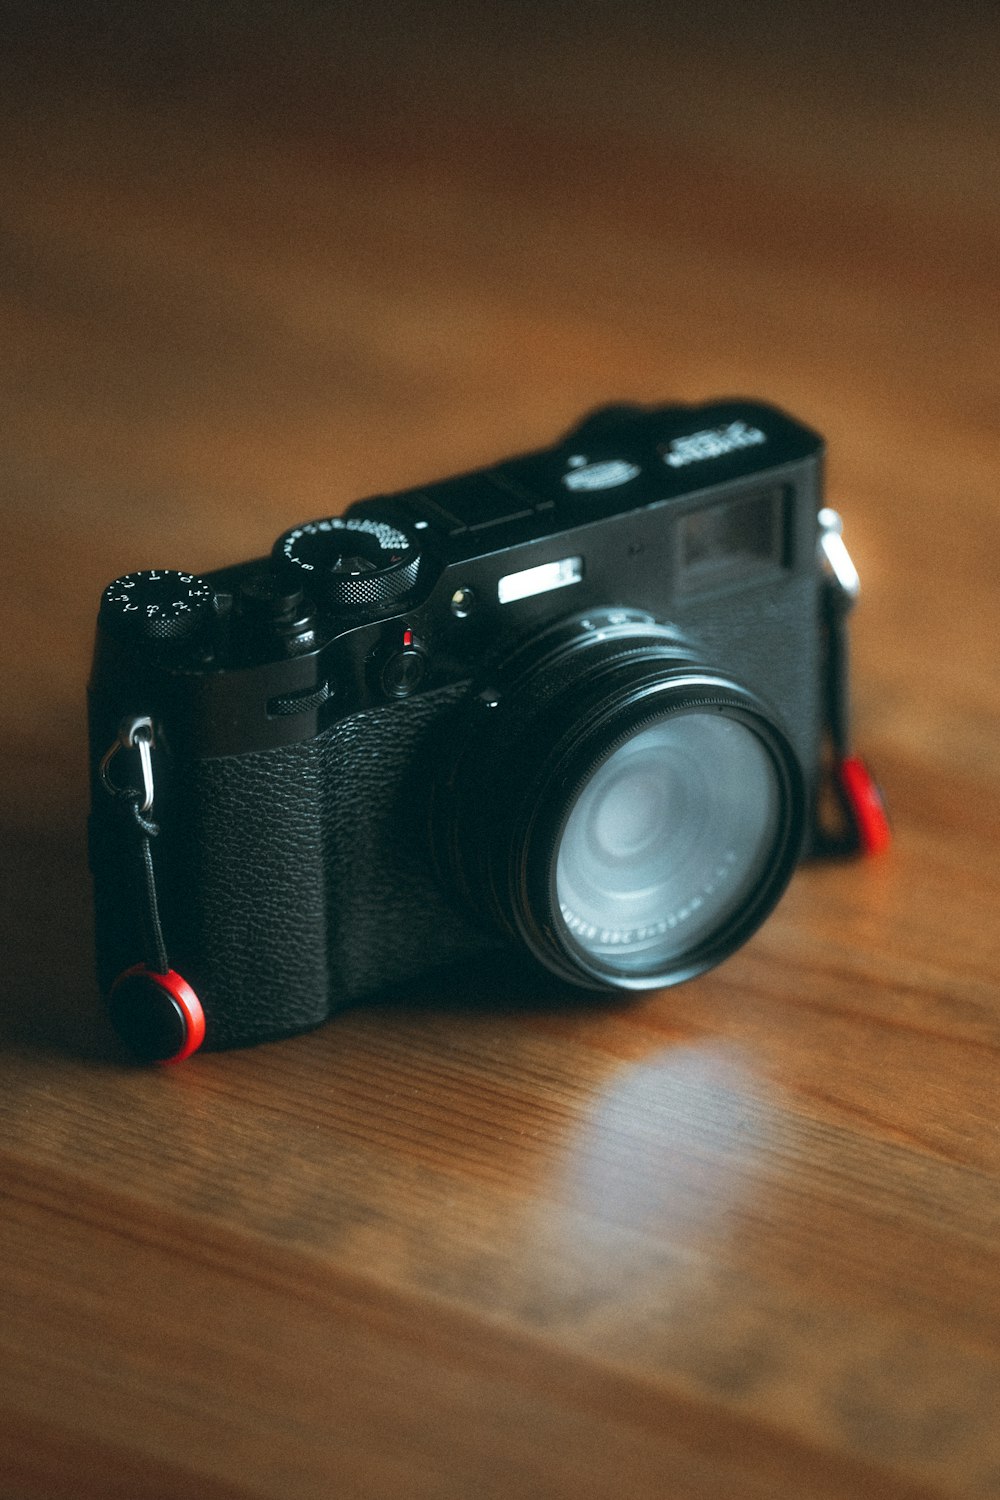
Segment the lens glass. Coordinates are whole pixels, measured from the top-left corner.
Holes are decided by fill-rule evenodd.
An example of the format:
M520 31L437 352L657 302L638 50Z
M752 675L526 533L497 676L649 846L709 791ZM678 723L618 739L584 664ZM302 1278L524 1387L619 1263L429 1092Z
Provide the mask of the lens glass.
M746 721L722 710L675 712L639 730L601 761L577 793L564 822L556 853L555 886L564 942L598 971L636 977L664 972L724 928L749 901L771 867L782 816L783 788L770 751Z

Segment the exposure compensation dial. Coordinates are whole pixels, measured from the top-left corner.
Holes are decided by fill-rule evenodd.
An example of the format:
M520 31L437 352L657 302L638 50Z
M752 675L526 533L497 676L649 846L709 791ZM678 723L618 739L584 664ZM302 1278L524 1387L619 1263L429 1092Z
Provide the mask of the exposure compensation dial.
M213 590L206 580L190 573L166 569L136 571L116 579L105 589L100 606L100 623L122 638L158 643L180 642L193 636L206 619L211 609Z

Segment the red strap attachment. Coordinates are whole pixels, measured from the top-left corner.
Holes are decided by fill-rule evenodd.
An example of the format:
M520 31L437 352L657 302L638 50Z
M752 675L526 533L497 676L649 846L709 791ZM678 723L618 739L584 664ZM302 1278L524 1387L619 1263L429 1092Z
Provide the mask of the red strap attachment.
M879 855L887 850L892 840L891 827L885 802L881 792L866 764L860 757L852 756L839 761L836 770L837 780L857 836L859 852L866 857Z
M204 1012L196 993L182 976L172 969L162 974L143 962L126 970L114 981L109 996L109 1009L113 1024L125 1041L141 1059L167 1064L183 1061L197 1051L204 1039L206 1026Z

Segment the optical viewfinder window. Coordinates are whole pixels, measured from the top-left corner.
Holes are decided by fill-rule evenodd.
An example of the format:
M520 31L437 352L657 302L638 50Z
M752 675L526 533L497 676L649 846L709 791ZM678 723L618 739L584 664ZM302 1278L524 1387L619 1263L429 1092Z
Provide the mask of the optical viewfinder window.
M785 490L781 487L772 488L743 495L686 515L680 522L680 579L682 588L694 590L755 577L786 565L787 557L785 514L787 510Z

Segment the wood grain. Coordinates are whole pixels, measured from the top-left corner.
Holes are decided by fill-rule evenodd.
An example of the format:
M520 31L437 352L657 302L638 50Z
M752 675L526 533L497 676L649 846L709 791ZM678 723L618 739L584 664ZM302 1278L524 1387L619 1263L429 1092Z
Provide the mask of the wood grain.
M359 1497L986 1497L1000 1494L1000 1212L998 875L997 420L1000 33L990 8L855 10L612 7L590 0L570 13L512 3L489 12L288 9L176 7L153 19L80 6L46 27L25 6L5 52L0 163L4 633L0 799L4 938L0 1355L0 1492L4 1500ZM116 572L164 561L204 570L261 551L291 521L544 441L601 400L695 400L725 390L772 398L826 432L831 482L866 589L856 628L857 727L893 801L897 843L886 861L804 868L773 918L740 954L698 982L628 1003L555 1003L521 980L481 974L342 1017L312 1036L159 1072L133 1069L110 1041L90 976L82 697L98 590Z

